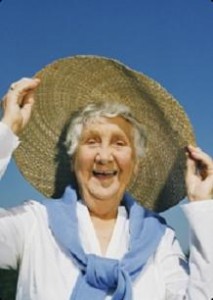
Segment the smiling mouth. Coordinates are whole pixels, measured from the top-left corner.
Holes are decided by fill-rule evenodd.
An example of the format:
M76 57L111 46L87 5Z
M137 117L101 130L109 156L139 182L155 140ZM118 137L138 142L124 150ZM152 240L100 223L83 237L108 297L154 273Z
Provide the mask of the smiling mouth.
M110 171L101 171L93 170L93 174L95 177L102 178L109 178L114 176L117 175L118 172L116 170Z

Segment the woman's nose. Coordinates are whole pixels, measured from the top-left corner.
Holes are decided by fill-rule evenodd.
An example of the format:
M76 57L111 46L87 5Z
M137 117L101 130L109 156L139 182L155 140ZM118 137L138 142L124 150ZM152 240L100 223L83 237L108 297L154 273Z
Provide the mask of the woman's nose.
M96 157L96 160L101 163L106 163L113 160L112 150L111 147L107 146L101 146L98 150Z

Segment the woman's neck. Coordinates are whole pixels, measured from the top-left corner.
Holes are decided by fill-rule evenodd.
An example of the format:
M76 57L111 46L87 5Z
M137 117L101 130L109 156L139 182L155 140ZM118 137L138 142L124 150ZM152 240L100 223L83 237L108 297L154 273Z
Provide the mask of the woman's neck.
M93 214L90 214L93 225L99 242L101 251L103 255L105 255L113 233L115 224L116 222L117 214L113 217L109 217L109 216L105 218L100 217Z
M120 199L98 199L94 197L91 197L91 195L84 195L83 200L84 198L84 202L88 209L90 214L91 220L93 224L96 234L97 238L98 238L102 254L105 254L107 250L110 241L113 233L114 227L117 217L118 212L118 208L120 204Z

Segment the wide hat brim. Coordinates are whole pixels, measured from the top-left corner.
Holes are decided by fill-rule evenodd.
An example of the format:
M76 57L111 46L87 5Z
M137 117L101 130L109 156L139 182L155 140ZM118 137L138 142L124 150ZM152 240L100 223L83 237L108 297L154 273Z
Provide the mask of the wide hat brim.
M48 198L57 198L61 196L66 185L71 184L74 178L70 170L70 160L66 153L64 143L67 126L73 114L90 103L105 102L118 102L129 106L134 115L144 126L147 136L147 146L145 156L140 161L138 174L129 188L129 192L144 206L156 211L163 211L176 204L186 196L185 181L184 182L186 161L185 152L185 146L189 144L196 144L191 124L185 112L178 102L158 83L145 75L129 68L116 60L95 56L76 56L58 60L47 66L34 76L41 79L41 83L35 94L35 103L31 120L20 136L21 144L15 152L15 159L19 168L27 180L40 192Z

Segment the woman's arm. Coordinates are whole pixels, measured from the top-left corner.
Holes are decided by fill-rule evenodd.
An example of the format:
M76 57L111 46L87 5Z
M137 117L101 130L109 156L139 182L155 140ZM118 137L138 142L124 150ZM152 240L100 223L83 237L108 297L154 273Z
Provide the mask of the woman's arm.
M33 95L34 90L38 85L40 80L32 79L21 79L21 80L13 84L3 99L3 105L4 113L0 125L0 177L3 175L9 162L13 152L20 142L17 135L28 123L31 115L34 100ZM32 221L29 216L27 205L24 205L19 207L10 209L8 210L0 209L0 268L16 268L22 252L25 238L29 231L30 227L25 225Z
M190 252L188 261L184 259L182 252L174 235L165 239L160 251L159 257L160 272L165 285L167 299L172 300L209 300L213 299L213 241L212 237L213 225L213 203L212 199L213 183L213 162L211 157L197 147L189 146L187 153L187 161L186 184L189 203L182 206L189 224L190 232Z
M28 123L31 115L34 101L34 91L40 83L40 79L34 79L24 78L14 83L13 83L1 102L1 106L3 109L3 116L0 125L0 178L2 177L10 160L12 153L18 145L19 143L17 135L21 132Z

